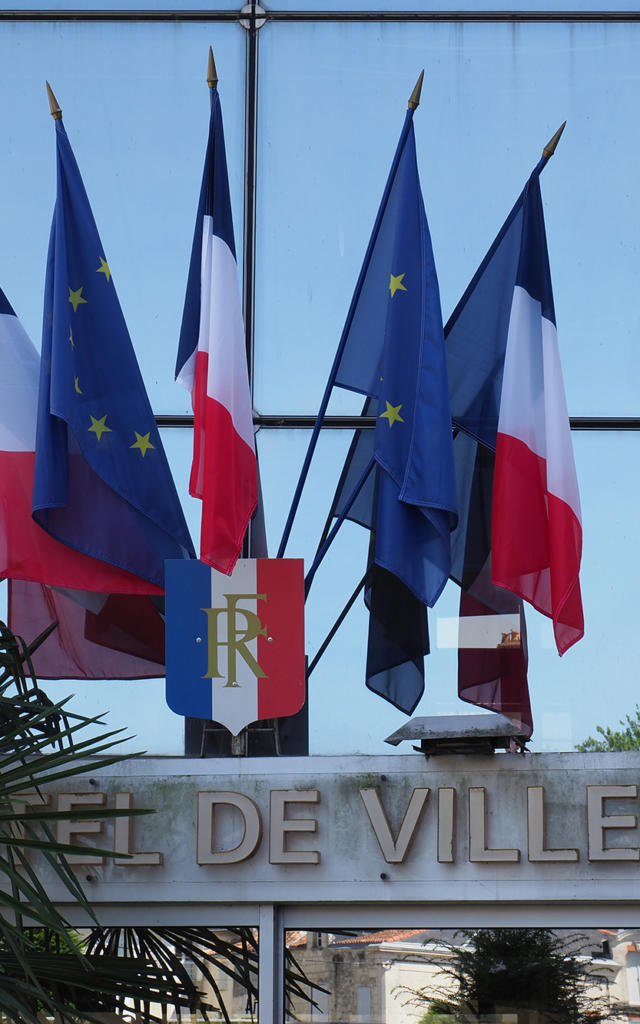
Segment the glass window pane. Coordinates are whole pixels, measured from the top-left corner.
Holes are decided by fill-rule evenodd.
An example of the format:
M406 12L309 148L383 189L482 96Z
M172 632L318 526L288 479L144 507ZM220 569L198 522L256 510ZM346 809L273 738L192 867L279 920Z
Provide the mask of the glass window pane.
M136 1024L173 1020L191 1024L205 1020L253 1021L257 1012L258 988L258 929L248 927L212 928L157 924L152 927L116 926L74 930L72 937L75 944L90 957L98 960L103 990L89 991L73 983L89 983L76 954L61 947L60 936L51 929L24 929L40 954L46 954L65 981L62 997L59 989L52 994L57 1006L72 1004L93 1020L111 1024L121 1021ZM47 992L47 972L43 970L43 987ZM142 1005L138 992L148 993ZM127 997L128 990L139 998Z
M168 708L165 698L165 679L158 679L93 681L89 680L42 680L40 686L52 701L57 702L71 696L69 709L77 713L89 717L99 714L103 717L104 726L93 729L97 735L106 729L122 729L125 739L119 748L123 753L144 751L150 755L167 756L182 756L184 752L184 719L177 716Z
M633 432L572 432L581 497L584 532L584 548L581 578L585 619L585 637L559 659L554 643L550 620L526 607L529 659L528 677L535 731L530 745L533 751L569 750L595 732L597 724L617 726L618 720L634 710L637 700L634 646L619 640L635 629L635 587L640 567L635 532L637 498L629 470L639 459L640 434ZM309 680L310 753L391 753L384 739L408 720L404 714L364 687L368 615L360 595ZM307 652L311 660L366 569L368 534L362 527L346 522L314 579L306 605ZM425 693L413 715L467 714L480 710L457 698L459 587L449 582L435 608L429 611L431 653L425 660ZM351 433L327 429L322 436L286 554L291 557L304 557L307 572L312 561L342 466ZM258 436L270 553L275 553L309 436L308 431L261 430ZM604 680L614 678L617 685L607 688L606 710L602 702Z
M448 929L384 927L378 930L294 931L285 932L286 964L290 974L296 968L304 980L300 991L292 989L285 971L286 1021L340 1021L346 1024L387 1024L391 1022L452 1024L456 1021L483 1024L550 1024L557 1021L622 1020L640 1004L636 943L640 938L637 930L620 928L570 930L542 928L484 928Z
M53 680L41 678L40 685L49 698L56 702L72 695L69 709L88 716L103 715L107 729L124 729L123 735L129 737L121 746L122 751L146 751L149 755L180 756L184 754L184 719L171 711L165 701L165 678L130 680ZM191 457L192 431L185 428L164 428L161 433L167 455L195 544L199 543L200 502L188 496L188 479ZM6 584L0 596L0 618L6 621ZM103 732L105 727L95 727L95 733ZM27 635L24 640L30 642L36 637Z
M154 411L161 413L189 413L191 403L185 390L174 382L174 370L209 120L209 92L206 82L208 46L214 43L225 120L227 153L237 241L241 255L244 130L244 31L238 24L46 23L4 23L0 40L0 83L5 97L3 183L0 210L4 239L0 254L0 284L38 348L41 338L43 281L56 184L54 131L43 81L46 73L63 111L65 127L78 162Z
M259 201L255 405L262 412L315 412L335 353L413 85L422 66L427 70L422 98L415 120L419 167L438 271L445 319L450 314L550 138L565 117L569 123L557 153L542 178L558 328L570 415L635 415L637 408L638 345L635 285L640 267L635 226L640 218L640 196L632 186L639 157L636 135L628 130L637 104L635 68L640 50L640 26L625 24L422 24L277 24L261 29L260 89L267 100L260 121ZM360 411L360 399L344 392L336 396L334 410Z

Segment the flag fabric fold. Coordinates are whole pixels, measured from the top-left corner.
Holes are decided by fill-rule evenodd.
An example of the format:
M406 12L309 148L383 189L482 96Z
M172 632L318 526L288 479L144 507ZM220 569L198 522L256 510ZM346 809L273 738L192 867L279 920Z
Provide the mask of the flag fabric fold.
M412 714L424 691L424 658L430 651L427 610L426 605L417 599L400 578L382 568L371 559L366 584L365 599L369 612L369 622L366 665L366 687L406 714Z
M494 465L510 302L518 264L522 232L525 186L445 326L446 349L454 436L454 452L460 518L452 539L452 577L460 586L458 692L461 699L508 715L533 731L527 675L526 641L522 601L493 584L491 574L491 543ZM516 616L521 623L521 643L517 655L511 646L507 659L497 648L495 639L497 627L486 625L489 614L497 625L505 615ZM469 643L469 620L482 627L473 631L477 639ZM536 177L544 164L542 160L532 174ZM487 635L492 636L492 647L487 647ZM501 697L508 692L509 698L503 705Z
M28 581L11 579L8 590L8 623L13 632L30 642L54 622L58 623L57 627L31 657L37 679L132 680L164 676L164 619L150 595L132 594L94 595L98 600L90 607L87 592L67 591Z
M521 245L508 328L497 437L492 536L492 575L494 583L515 593L552 619L557 649L561 655L584 635L584 625L579 579L582 544L581 510L559 354L543 212L538 178L531 180L524 206Z
M533 728L527 680L527 656L522 597L553 618L554 612L547 583L560 572L561 579L571 578L572 643L583 631L578 575L581 547L580 517L568 419L560 372L539 179L546 157L541 158L445 327L460 519L452 538L452 577L462 586L460 632L469 638L469 619L477 620L475 636L495 635L501 623L510 637L506 646L474 647L465 640L459 651L459 695L464 699L509 715L531 732ZM557 532L563 534L571 569L557 567L558 547L540 542L532 559L528 550L529 538L513 533L527 523L538 543L549 528L546 492L558 476L570 482L570 512ZM522 440L498 442L499 421L505 426L508 408L523 427L524 437L545 437L546 466L539 450L531 457L539 474L525 474L512 457ZM534 317L522 295L524 279L532 280ZM566 649L567 631L555 626L559 650ZM493 615L497 622L490 628L479 617ZM557 565L544 566L552 553ZM538 519L530 523L534 508Z
M201 560L220 571L230 574L241 551L246 530L257 503L257 474L251 400L226 161L222 115L217 87L212 87L208 141L191 257L176 367L176 379L191 392L194 414L194 447L189 493L202 500Z
M3 369L0 391L0 574L8 578L105 593L120 590L124 592L151 592L154 586L107 562L99 561L67 546L43 530L32 517L38 390L40 359L36 350L5 295L0 290L0 353Z
M57 193L47 265L33 494L33 516L39 526L67 546L123 571L118 586L105 587L97 574L66 585L102 592L160 592L164 584L164 561L168 558L195 557L192 544L123 316L83 183L61 119L55 121L57 146Z
M533 723L527 679L528 657L523 602L511 594L511 614L498 615L493 608L474 598L471 592L461 590L459 612L460 620L458 658L458 696L464 701L505 715L515 723L523 735L530 738L533 732Z
M458 642L458 695L462 700L506 715L514 721L525 735L532 736L533 726L527 677L528 656L523 602L519 597L493 585L491 577L491 528L495 453L460 430L454 440L459 500L459 525L452 542L452 577L460 583Z
M366 599L370 613L366 686L410 715L424 691L423 655L429 651L426 607L435 603L445 585L450 571L450 533L456 524L457 512L448 386L438 284L428 225L418 175L412 117L409 110L352 304L334 383L369 396L365 411L376 416L375 432L359 431L353 441L331 511L339 515L355 479L371 463L371 472L347 516L373 530Z
M365 589L365 602L369 612L369 620L365 678L367 687L407 714L412 713L424 692L424 656L430 652L427 607L399 577L375 563L378 482L379 468L375 464L345 517L371 531ZM329 514L328 522L340 513L373 456L375 435L369 428L356 431L350 446ZM377 400L368 398L362 412L363 417L376 415Z
M60 624L33 656L37 678L133 679L163 675L164 643L162 619L150 596L137 592L155 590L153 585L105 562L98 561L61 543L41 528L31 515L40 358L4 293L0 289L0 358L4 369L0 381L0 575L8 579L8 618L10 629L30 642L55 620ZM140 644L130 637L123 647L124 628L116 634L106 626L118 595L110 596L109 591L125 590L123 598L130 601L127 628L137 633L140 623L145 622L145 639L153 638L153 643ZM96 637L98 624L101 630L101 647L90 640L91 629Z

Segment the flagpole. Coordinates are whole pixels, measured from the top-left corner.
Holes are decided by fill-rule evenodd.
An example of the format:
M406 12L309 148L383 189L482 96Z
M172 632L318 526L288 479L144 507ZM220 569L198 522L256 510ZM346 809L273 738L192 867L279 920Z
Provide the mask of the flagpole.
M368 569L359 582L340 613L309 665L307 671L307 680L325 652L354 603L360 593L365 586L369 573Z
M219 79L218 78L217 71L211 45L209 48L207 81L209 88L213 89L217 87Z
M62 119L62 111L48 81L46 81L46 87L49 100L51 115L55 120Z
M450 316L444 328L445 342L466 303L469 296L476 286L477 282L484 272L521 207L526 189L525 185L489 250ZM542 155L526 183L535 175L540 174L555 151L566 124L566 119L542 150ZM454 432L458 426L454 417L453 426Z
M410 98L404 123L373 229L353 295L343 330L310 440L276 557L283 558L311 462L328 405L335 378L347 340L372 252L375 245L389 196L412 121L414 111L419 104L424 72L422 70Z
M317 570L333 541L340 527L344 521L350 509L365 483L369 475L375 464L375 458L371 457L365 469L362 473L353 490L336 519L334 524L326 539L319 549L309 570L305 578L305 599L308 594L313 579Z
M557 131L544 148L543 151L543 156L547 161L555 152L556 148L565 128L567 122L565 120Z

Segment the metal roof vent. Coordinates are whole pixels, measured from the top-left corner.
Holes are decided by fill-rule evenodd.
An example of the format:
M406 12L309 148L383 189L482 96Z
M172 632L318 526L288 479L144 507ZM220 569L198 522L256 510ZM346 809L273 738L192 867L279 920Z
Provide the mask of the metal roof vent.
M490 714L417 717L412 719L386 738L385 742L395 746L405 740L420 740L420 746L413 747L427 756L439 754L493 754L498 748L513 752L525 753L528 737L519 726L502 714Z

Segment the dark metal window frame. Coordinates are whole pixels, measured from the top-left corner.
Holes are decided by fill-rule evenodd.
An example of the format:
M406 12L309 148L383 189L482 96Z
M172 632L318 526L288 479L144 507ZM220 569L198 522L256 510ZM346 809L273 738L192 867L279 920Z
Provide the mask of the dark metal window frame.
M640 417L570 417L571 429L575 431L640 431ZM315 415L295 414L262 414L254 412L253 418L254 426L258 429L312 429L316 419ZM375 417L351 415L330 415L325 417L323 425L325 429L348 429L373 428L375 424ZM158 427L168 427L187 428L193 426L193 415L184 415L160 414L155 416Z
M252 22L352 22L356 23L413 22L490 22L494 23L531 22L547 23L566 22L640 22L640 10L599 10L589 11L570 9L558 11L536 10L451 10L391 11L380 10L292 11L265 10L255 4L248 4L245 10L181 10L169 9L159 10L77 9L47 9L0 10L0 21L45 22L83 21L90 22Z

